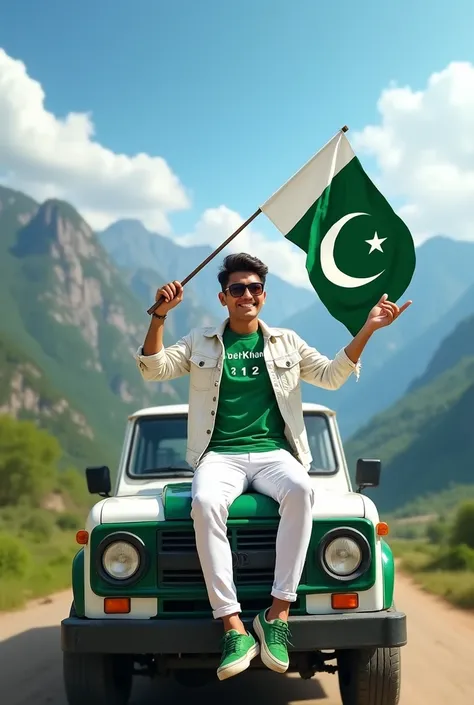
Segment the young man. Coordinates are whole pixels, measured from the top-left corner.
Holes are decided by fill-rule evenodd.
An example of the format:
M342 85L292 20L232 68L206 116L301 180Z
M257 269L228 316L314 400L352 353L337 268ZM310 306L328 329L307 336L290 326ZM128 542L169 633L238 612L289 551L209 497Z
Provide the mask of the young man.
M359 375L359 357L374 331L392 323L411 302L400 308L383 297L370 313L364 326L351 342L331 360L309 346L292 330L270 328L258 317L266 299L265 282L268 269L261 261L244 253L227 256L218 277L221 288L219 298L229 317L217 328L195 329L175 344L165 348L162 343L166 317L183 299L183 288L176 280L157 290L156 299L165 298L153 316L143 347L137 351L137 363L144 380L165 381L190 374L187 460L195 469L192 487L192 512L198 553L214 618L222 620L225 634L222 658L217 674L221 680L234 676L248 667L252 658L260 652L263 663L273 671L284 673L288 667L288 619L291 603L295 601L311 535L313 495L307 470L311 461L302 410L300 380L328 389L338 389L354 372ZM258 492L271 496L280 506L280 520L276 543L276 563L271 606L256 616L253 625L258 641L247 630L239 616L241 609L234 584L231 551L226 532L229 505L251 485Z

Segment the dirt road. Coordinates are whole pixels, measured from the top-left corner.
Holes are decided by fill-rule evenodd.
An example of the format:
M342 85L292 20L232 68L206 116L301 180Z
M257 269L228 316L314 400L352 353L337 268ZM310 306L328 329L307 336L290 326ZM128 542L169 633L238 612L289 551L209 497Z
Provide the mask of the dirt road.
M409 643L402 651L402 667L403 677L401 705L472 705L474 701L474 616L460 612L423 593L413 586L409 580L398 574L397 606L408 614L409 622ZM69 592L55 596L51 603L33 605L22 612L0 615L0 683L5 694L2 698L2 704L11 705L67 705L62 688L61 658L58 623L69 612L70 598ZM205 699L208 705L236 705L252 694L252 702L267 702L272 705L340 705L336 676L327 675L304 682L298 677L283 677L276 674L249 673L198 691L189 691L167 682L158 683L152 687L148 682L139 683L133 694L132 705L170 705L188 697Z

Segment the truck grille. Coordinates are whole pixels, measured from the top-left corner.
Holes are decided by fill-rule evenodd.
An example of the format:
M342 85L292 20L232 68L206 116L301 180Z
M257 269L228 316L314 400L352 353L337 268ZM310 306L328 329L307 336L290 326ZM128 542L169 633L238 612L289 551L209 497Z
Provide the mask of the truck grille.
M273 526L255 527L230 527L227 533L232 550L235 586L257 586L263 589L270 589L273 582L275 559L275 547L278 524ZM178 587L203 587L204 582L196 547L194 529L167 529L158 531L158 583L160 588Z

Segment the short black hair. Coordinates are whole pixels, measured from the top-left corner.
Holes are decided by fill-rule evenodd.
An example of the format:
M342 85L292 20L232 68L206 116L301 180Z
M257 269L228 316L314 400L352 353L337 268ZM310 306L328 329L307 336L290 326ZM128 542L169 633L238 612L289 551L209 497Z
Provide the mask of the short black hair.
M262 284L265 284L268 268L261 260L246 253L238 253L226 256L219 271L218 279L223 292L227 287L230 275L236 272L242 271L256 273L260 278Z

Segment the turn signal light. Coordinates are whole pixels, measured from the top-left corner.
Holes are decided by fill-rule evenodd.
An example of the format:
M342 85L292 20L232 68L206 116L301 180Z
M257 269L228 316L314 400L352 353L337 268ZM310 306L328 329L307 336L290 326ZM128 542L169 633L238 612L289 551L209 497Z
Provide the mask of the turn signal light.
M389 528L387 523L383 522L379 522L376 526L376 532L378 536L385 536L389 534Z
M349 594L331 594L331 604L333 609L356 609L359 605L359 598L357 593L353 593Z
M130 612L130 598L104 598L104 612L107 614L126 614Z
M80 545L87 545L89 537L89 535L87 531L83 530L79 530L76 534L76 542Z

